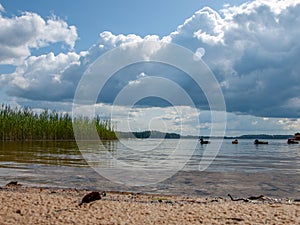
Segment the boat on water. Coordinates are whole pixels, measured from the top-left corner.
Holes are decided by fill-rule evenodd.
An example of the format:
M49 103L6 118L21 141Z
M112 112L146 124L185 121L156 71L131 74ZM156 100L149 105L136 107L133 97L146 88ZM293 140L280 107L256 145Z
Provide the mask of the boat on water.
M299 144L300 140L300 133L296 133L296 135L295 133L293 138L288 138L287 143L290 144Z
M288 144L299 144L300 138L300 133L295 133L293 138L288 138L287 143Z
M259 144L268 144L268 141L261 141L257 139L254 141L254 144L258 145Z
M205 140L202 138L199 139L201 145L202 144L209 144L210 142L211 141Z
M287 143L288 144L299 144L299 140L298 142L297 139L293 138L288 138Z
M232 144L238 144L238 140L236 139L232 141Z

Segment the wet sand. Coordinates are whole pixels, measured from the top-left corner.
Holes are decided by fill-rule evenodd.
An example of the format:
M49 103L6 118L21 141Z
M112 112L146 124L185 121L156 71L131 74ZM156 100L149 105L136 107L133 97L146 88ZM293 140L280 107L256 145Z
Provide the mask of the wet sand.
M0 224L113 224L300 224L300 202L296 199L277 199L264 196L252 196L258 198L251 200L246 198L250 196L233 196L233 200L229 197L200 197L174 196L151 194L142 194L126 192L106 192L106 196L101 196L101 199L80 205L82 200L85 195L91 192L87 190L65 189L45 188L31 188L15 185L4 186L0 190Z

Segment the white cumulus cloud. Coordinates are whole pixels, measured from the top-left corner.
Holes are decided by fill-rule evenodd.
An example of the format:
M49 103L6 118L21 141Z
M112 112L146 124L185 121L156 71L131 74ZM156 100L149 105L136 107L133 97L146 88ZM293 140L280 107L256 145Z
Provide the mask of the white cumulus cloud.
M65 98L71 99L74 91L74 83L76 79L76 73L74 73L75 68L80 67L79 55L73 52L65 54L61 53L55 56L51 51L49 54L37 56L32 56L26 59L22 65L18 67L16 71L12 74L7 74L6 79L10 86L9 93L11 95L39 100L62 100Z
M47 20L45 20L39 15L35 13L25 12L22 15L9 18L0 14L0 64L21 64L25 58L31 55L31 48L37 48L44 47L54 43L60 42L64 43L73 49L78 36L75 26L70 26L63 20L53 17Z

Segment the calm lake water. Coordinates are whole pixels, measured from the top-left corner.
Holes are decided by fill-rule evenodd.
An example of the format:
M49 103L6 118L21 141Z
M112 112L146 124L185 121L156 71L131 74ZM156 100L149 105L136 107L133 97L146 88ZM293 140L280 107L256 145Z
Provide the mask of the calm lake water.
M230 140L224 140L219 151L207 151L208 146L213 149L215 140L209 145L200 145L197 140L183 139L179 145L177 140L163 140L157 139L139 140L124 139L120 141L112 141L104 143L105 148L100 146L96 143L86 143L78 146L83 151L79 151L76 142L0 142L0 186L4 185L10 181L15 180L27 186L39 186L73 188L85 188L98 190L127 191L154 193L211 196L225 196L229 193L236 196L267 195L273 197L285 197L300 198L300 145L288 145L285 140L269 140L269 145L254 145L252 140L240 140L238 145L233 145ZM135 186L137 180L143 182L152 184L144 186ZM209 166L203 171L199 171L200 162ZM215 159L209 164L214 153L218 153ZM156 177L163 178L160 182L156 182ZM139 171L145 167L145 171Z

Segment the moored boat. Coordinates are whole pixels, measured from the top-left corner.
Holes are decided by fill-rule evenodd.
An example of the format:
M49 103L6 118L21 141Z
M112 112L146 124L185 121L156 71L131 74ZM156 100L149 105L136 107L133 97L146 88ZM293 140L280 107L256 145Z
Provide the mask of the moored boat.
M202 144L209 144L210 142L211 141L203 140L203 138L201 138L199 140L201 145Z
M295 133L293 138L288 138L287 143L288 144L299 144L300 138L300 133Z
M298 144L300 143L296 140L298 139L292 138L288 138L287 143L288 144Z
M268 144L268 141L259 141L257 138L254 142L254 144L258 145L259 144Z
M236 139L232 141L232 144L238 144L238 140Z

